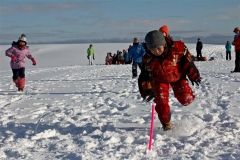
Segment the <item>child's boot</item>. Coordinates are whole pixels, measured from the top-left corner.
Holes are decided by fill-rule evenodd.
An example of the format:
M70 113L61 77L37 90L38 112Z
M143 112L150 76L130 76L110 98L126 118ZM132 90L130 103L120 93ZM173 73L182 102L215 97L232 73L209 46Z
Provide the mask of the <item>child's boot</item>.
M25 78L19 78L18 83L18 91L23 91L25 86Z
M172 128L172 123L170 122L163 124L162 125L164 131L171 130Z
M13 81L16 87L18 88L18 79L14 80L13 78Z

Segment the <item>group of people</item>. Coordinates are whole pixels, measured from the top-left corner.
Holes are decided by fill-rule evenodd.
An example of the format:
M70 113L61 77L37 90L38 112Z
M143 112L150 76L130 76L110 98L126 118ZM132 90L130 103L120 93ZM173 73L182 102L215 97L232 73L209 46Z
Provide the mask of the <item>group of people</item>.
M131 62L131 60L129 55L127 51L128 50L123 49L123 51L118 50L117 53L114 53L113 56L111 52L108 52L105 58L105 63L106 65L119 64L130 64Z
M150 102L153 98L156 105L156 112L164 130L169 130L172 128L171 117L171 113L169 103L169 91L172 87L175 96L180 103L185 106L190 104L195 100L195 96L189 84L189 80L192 85L199 85L201 81L201 77L199 72L193 61L192 56L185 44L181 41L174 41L169 34L169 29L167 25L163 25L157 30L150 31L146 34L144 43L140 43L138 38L133 38L133 44L127 51L123 49L123 59L118 59L118 63L124 63L124 55L128 55L128 63L132 63L132 78L138 78L138 81L139 91L143 99ZM33 65L36 65L36 60L30 53L27 44L27 38L23 33L19 38L17 42L13 42L11 47L6 50L6 56L11 58L10 62L13 75L12 79L19 91L23 91L25 84L25 57L31 60ZM240 72L240 27L236 27L234 30L235 35L234 40L232 43L235 47L236 56L234 72ZM87 57L89 61L89 65L93 65L94 55L94 50L91 43L87 51ZM112 61L106 61L106 64L113 64L113 57L109 52L108 55ZM201 52L197 52L197 57L202 58ZM138 67L141 72L139 78L137 71ZM199 44L199 50L202 50L202 44Z
M199 37L197 40L196 47L197 57L196 55L196 60L201 61L205 61L206 59L206 58L202 56L203 43L202 42ZM231 57L232 44L233 46L235 42L231 43L229 42L231 41L227 41L225 45L226 55L226 60L229 60L230 62L232 55ZM238 29L236 28L238 28L237 26L234 30L234 31L236 34L237 36L238 34ZM235 61L235 66L236 66L240 65L238 63L240 62L236 63ZM237 70L239 69L235 69L233 70ZM238 40L233 40L236 41ZM238 58L237 55L236 57ZM239 67L234 67L237 68ZM235 48L236 50L236 47Z

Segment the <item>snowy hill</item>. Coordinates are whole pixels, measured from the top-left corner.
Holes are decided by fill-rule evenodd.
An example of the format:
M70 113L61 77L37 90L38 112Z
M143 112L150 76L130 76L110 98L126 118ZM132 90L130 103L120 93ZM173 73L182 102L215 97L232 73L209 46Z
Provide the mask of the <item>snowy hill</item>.
M149 140L149 131L151 103L143 103L138 91L137 80L131 78L131 65L116 65L108 66L102 65L107 52L113 52L128 48L129 44L121 44L94 44L96 52L96 65L88 66L86 56L87 44L45 45L34 45L29 48L37 60L37 67L32 66L29 60L26 69L27 84L25 93L18 93L11 80L12 75L9 66L9 58L4 56L4 52L9 46L0 46L0 76L0 159L33 159L37 160L50 159L92 160L99 159L127 159L134 160L157 159L197 159L201 160L212 159L240 159L240 98L240 73L229 73L234 67L234 54L232 50L232 61L225 61L225 50L223 45L204 45L203 56L214 57L215 61L196 62L203 79L201 85L192 87L197 97L193 104L183 108L174 97L172 91L170 101L172 113L172 119L174 126L173 130L165 132L161 129L159 121L155 116L154 140L153 151L147 153L147 144ZM188 44L190 51L196 56L195 44Z

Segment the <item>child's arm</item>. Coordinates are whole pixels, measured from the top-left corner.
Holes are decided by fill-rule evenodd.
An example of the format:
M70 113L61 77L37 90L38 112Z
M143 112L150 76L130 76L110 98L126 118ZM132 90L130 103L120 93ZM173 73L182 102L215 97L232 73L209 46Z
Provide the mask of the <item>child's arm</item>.
M185 48L185 53L181 60L183 72L186 76L187 75L188 78L192 83L193 86L195 82L198 86L200 84L201 80L200 74L192 59L192 55L191 54L187 48Z
M14 53L15 52L13 47L9 48L7 51L6 49L5 55L9 57L10 57L12 62L16 62L18 58L17 57Z
M12 47L8 49L7 49L5 53L6 56L10 57L14 56L13 51L13 47Z
M141 72L138 79L139 93L140 91L141 96L144 100L149 101L153 99L155 95L153 89L153 83L152 74L147 65L147 61L148 62L150 61L148 55L145 55L143 59L143 64Z
M26 56L26 57L32 61L32 65L36 65L36 61L34 57L31 55L29 51L28 52Z

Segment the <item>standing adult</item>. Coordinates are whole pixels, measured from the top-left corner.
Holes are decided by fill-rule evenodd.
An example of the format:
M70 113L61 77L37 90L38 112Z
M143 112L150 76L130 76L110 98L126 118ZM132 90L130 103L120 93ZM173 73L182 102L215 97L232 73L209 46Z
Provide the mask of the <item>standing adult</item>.
M145 50L142 44L139 43L139 39L135 37L133 40L133 44L131 48L129 50L129 55L131 60L132 58L132 78L136 78L138 74L137 73L137 68L139 67L141 71L142 67L142 59L145 53Z
M10 63L13 75L12 77L13 81L18 89L18 91L23 91L25 86L25 59L26 57L31 60L33 65L36 65L36 62L32 55L30 53L29 48L27 45L27 39L24 33L19 38L17 42L13 42L11 47L5 51L6 56L10 57L11 59Z
M95 60L95 54L94 49L92 44L90 44L88 49L87 50L87 57L89 61L89 65L93 65L93 60Z
M202 58L202 51L203 45L199 37L197 40L196 48L197 56L197 57L198 60L202 60L203 56Z
M235 27L237 28L234 28L233 32L235 33L234 40L232 43L235 47L235 68L233 72L240 72L240 27Z
M226 60L231 60L231 45L229 41L227 41L225 45L226 53Z

